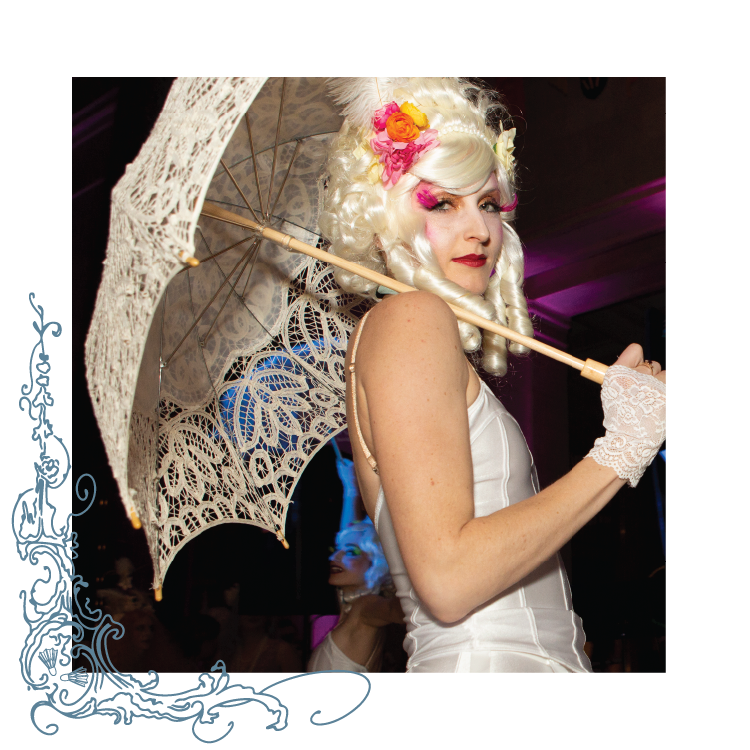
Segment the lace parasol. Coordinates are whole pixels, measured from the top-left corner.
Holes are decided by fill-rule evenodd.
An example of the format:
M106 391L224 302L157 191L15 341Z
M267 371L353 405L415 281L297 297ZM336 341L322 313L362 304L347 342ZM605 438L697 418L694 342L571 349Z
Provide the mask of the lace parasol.
M327 142L343 122L326 95L324 79L196 78L176 80L149 140L113 191L109 242L105 267L86 347L87 376L98 423L127 514L144 529L154 565L154 588L159 592L168 567L181 547L205 529L227 522L252 524L273 532L282 540L289 499L303 468L318 448L345 426L343 363L349 334L356 324L362 300L337 288L330 266L262 240L250 230L199 215L205 200L316 246L322 245L317 232L319 174ZM201 262L196 268L186 264L193 256Z

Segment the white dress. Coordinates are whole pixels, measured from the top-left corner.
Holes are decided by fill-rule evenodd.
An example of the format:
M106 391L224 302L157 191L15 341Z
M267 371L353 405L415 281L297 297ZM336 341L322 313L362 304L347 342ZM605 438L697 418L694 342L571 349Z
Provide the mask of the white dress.
M455 623L447 624L436 619L417 596L402 560L384 493L381 486L374 520L405 617L408 632L403 646L409 656L407 672L591 672L591 665L583 649L585 638L580 618L573 612L569 582L559 554L554 555L525 578ZM487 386L482 382L478 397L468 410L473 468L475 517L485 516L537 493L538 483L532 458L519 426Z
M380 641L376 645L366 664L361 665L349 658L334 642L331 631L325 637L321 643L314 649L307 666L307 672L338 670L366 673L371 671Z

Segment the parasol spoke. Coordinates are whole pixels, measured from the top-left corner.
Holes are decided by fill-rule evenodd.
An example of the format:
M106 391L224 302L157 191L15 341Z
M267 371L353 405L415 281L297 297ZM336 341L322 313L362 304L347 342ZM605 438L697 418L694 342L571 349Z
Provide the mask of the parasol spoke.
M216 259L223 253L227 252L245 242L252 240L257 243L260 239L255 235L250 235L229 247L215 254L212 253L201 228L198 226L196 231L200 232L202 239L206 246L209 256L208 260ZM244 299L244 289L242 295L239 295L236 290L236 285L229 283L232 289L239 302L247 309L248 309ZM219 271L224 277L224 272L219 264L217 265ZM248 249L248 252L253 252L254 246ZM237 285L240 283L238 278Z
M202 345L205 346L215 325L222 313L227 303L234 293L242 302L244 295L239 295L236 289L235 283L229 282L230 290L227 294L225 299L219 311L215 317L209 329L203 338ZM258 250L260 243L260 239L257 239L245 254L246 259L244 264L239 273L236 284L238 285L246 268L250 261L252 255L253 263L258 254Z
M222 254L230 250L235 248L244 242L251 240L256 240L260 241L256 234L252 234L236 243L215 254L213 254L200 226L197 226L197 230L200 234L202 240L206 247L209 257L204 262L217 258ZM236 287L232 286L233 292L245 309L253 318L258 325L269 335L272 335L269 330L248 305L245 299L245 294L250 277L248 276L241 295L236 291ZM252 273L258 254L253 257L253 262L250 273ZM223 270L219 264L217 264L218 271L226 278ZM248 249L252 252L253 248Z
M228 167L223 158L219 161L237 190L240 194L243 200L254 216L256 221L260 221L258 217L247 198Z
M279 200L283 192L287 179L290 173L299 149L300 141L296 140L295 148L280 188L276 198L267 218L274 213Z
M245 283L245 287L243 288L242 299L244 301L245 294L255 266L255 264L259 255L259 251L254 254L252 259L252 263ZM258 240L258 246L260 243L260 237Z
M261 213L264 213L263 204L262 193L260 185L259 175L256 156L252 136L249 114L249 110L245 115L246 124L248 133L249 142L253 163L253 167Z
M279 109L279 114L277 124L275 141L271 173L269 185L267 208L268 209L270 204L270 197L274 180L276 163L277 159L279 140L282 118L284 97L286 85L286 78L283 78ZM267 222L270 219L270 210L267 210L265 214Z
M222 290L227 284L239 266L249 255L252 249L252 246L237 262L231 272L227 275L210 300L196 318L193 323L172 352L163 364L163 367L168 367L172 359L198 324L207 311L211 306Z
M254 235L250 235L220 251L215 254L211 252L207 242L206 245L209 256L204 262L211 260L215 260L222 255L229 251L250 240L254 239ZM178 274L180 274L190 270L191 266L187 266L179 270ZM199 225L196 229L202 234L200 235L205 243L205 239Z

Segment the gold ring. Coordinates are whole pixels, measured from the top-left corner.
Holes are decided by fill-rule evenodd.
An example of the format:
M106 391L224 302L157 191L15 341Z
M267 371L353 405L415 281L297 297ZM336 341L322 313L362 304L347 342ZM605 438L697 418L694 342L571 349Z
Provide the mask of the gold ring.
M653 365L651 360L644 360L641 364L641 365L649 367L651 375L653 376L654 374L654 370Z

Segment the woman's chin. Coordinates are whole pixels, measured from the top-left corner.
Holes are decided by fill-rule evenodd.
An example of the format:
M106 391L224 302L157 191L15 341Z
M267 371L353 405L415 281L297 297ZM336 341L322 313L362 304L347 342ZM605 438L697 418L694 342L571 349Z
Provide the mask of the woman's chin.
M463 267L453 270L450 274L446 274L446 278L460 286L467 291L477 295L483 295L486 290L489 283L489 279L485 272L479 271L475 269L465 269Z

